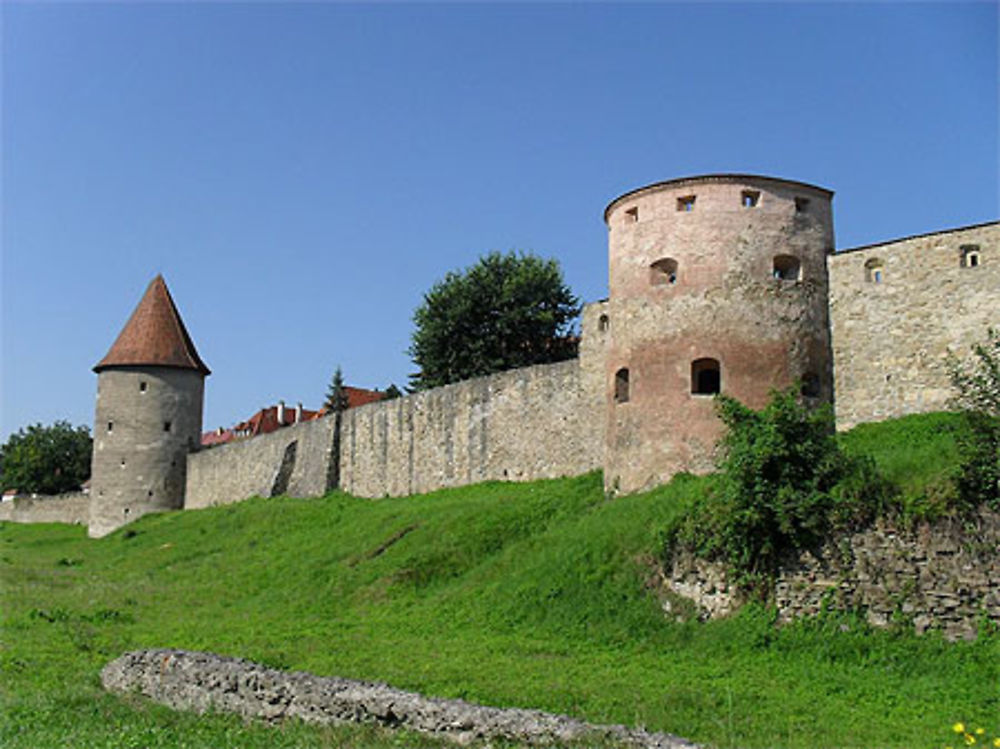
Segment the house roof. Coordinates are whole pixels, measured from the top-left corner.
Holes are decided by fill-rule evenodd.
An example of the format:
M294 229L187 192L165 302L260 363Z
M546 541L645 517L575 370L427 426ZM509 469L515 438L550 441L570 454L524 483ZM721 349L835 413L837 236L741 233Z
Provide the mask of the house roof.
M113 366L160 366L195 370L206 376L211 372L199 356L175 306L162 275L157 275L149 285L145 293L104 358L93 368L96 373Z

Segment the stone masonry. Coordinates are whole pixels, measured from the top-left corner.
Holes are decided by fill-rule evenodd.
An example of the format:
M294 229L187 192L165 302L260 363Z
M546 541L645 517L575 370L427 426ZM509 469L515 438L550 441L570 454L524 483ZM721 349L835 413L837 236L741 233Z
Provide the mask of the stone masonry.
M948 408L951 393L947 366L949 355L966 356L972 344L983 341L987 327L1000 327L1000 223L992 223L847 250L830 258L830 301L836 393L835 400L838 429L847 429L859 423Z
M1000 623L1000 514L983 507L974 521L943 520L906 530L882 519L874 528L832 539L819 549L786 562L775 584L774 602L783 621L819 613L823 607L863 611L871 624L882 627L894 622L912 627L919 633L938 628L948 639L974 639L983 620ZM679 554L661 583L664 589L693 601L705 619L727 615L741 603L736 587L730 585L721 566Z
M210 654L175 650L149 650L127 653L108 664L101 672L102 685L110 691L120 693L138 692L168 707L201 713L211 710L271 721L295 718L311 723L326 724L361 722L408 729L466 744L473 740L515 742L521 745L550 745L557 741L584 746L624 746L653 749L697 749L696 745L672 735L613 725L590 724L565 716L524 709L487 707L456 699L430 698L377 683L274 670L249 661Z

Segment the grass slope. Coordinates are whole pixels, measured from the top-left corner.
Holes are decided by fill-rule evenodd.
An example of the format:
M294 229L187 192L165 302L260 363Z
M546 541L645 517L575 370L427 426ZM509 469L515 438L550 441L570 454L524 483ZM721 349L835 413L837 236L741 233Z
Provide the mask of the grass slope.
M493 483L402 499L360 500L338 493L319 499L259 499L221 508L150 516L101 540L88 540L82 527L0 525L0 710L0 745L7 747L149 747L434 746L430 739L357 727L318 729L290 723L274 728L222 716L179 715L137 699L121 700L101 693L97 675L102 664L130 648L182 647L245 657L277 667L382 681L431 695L457 697L493 705L535 707L599 721L642 725L712 745L750 747L887 747L940 746L955 720L1000 722L1000 636L953 644L900 631L873 631L847 615L774 628L769 612L753 607L730 619L706 624L669 622L643 584L664 530L682 514L703 480L684 477L648 494L605 500L598 474L522 485ZM844 437L849 448L870 451L916 507L954 465L953 418L934 415L861 428Z

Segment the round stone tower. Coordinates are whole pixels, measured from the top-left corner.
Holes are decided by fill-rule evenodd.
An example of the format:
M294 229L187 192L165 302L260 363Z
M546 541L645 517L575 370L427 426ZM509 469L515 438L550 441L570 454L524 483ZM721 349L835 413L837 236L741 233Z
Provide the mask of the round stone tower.
M204 379L210 372L197 353L161 275L155 277L106 356L93 369L98 375L98 385L92 462L89 536L101 537L149 512L182 508L184 500L187 454L199 445L202 421Z
M826 257L833 250L832 192L804 183L751 175L711 175L671 180L634 190L614 200L604 212L609 231L609 300L605 324L610 338L606 367L607 409L605 480L608 490L636 491L665 482L678 471L704 472L712 468L715 443L723 431L711 397L720 391L756 408L765 405L770 391L800 380L805 397L818 401L831 401L833 390L829 329Z

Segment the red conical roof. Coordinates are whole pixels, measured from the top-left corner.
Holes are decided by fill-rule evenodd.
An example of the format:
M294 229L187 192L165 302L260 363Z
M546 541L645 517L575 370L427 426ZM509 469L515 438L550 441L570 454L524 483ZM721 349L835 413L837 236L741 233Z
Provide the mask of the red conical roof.
M197 370L206 376L211 372L200 358L175 306L162 276L158 274L149 285L143 297L106 355L93 369L97 372L109 367L124 365L139 366L162 366Z

